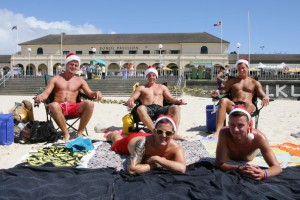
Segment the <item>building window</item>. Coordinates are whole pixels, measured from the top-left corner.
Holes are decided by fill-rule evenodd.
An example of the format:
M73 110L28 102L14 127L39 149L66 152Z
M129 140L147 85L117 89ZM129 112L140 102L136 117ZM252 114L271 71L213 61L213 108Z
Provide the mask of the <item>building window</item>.
M180 54L180 51L178 50L170 50L170 54Z
M90 55L94 54L94 52L90 50L89 53ZM95 53L96 55L96 52Z
M137 54L137 51L131 50L130 49L129 54Z
M63 54L66 55L70 53L70 51L63 51Z
M42 55L43 53L43 49L41 47L37 49L37 53L38 55Z
M115 51L115 54L123 54L123 51Z
M201 54L208 54L208 48L205 46L201 47L200 55Z
M82 51L76 51L77 56L78 55L82 55Z
M102 54L110 54L110 52L108 51L102 51Z
M143 54L150 54L150 50L145 50L144 49Z

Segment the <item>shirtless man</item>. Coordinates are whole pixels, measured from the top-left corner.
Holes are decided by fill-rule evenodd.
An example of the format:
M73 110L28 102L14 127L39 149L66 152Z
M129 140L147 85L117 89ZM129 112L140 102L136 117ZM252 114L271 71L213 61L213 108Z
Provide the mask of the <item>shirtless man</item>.
M245 108L239 105L230 112L229 117L229 126L222 129L219 136L216 153L216 166L224 171L228 171L237 170L241 174L255 180L264 180L269 177L274 176L280 174L282 170L264 134L260 130L256 129L251 130L249 124L251 117L249 113L245 109ZM257 166L249 164L243 165L236 165L225 163L229 160L238 161L251 161L255 157L259 150L264 158L264 159L269 166L269 168L264 170Z
M54 94L54 101L48 105L52 116L56 123L63 133L65 142L68 142L70 136L69 132L65 123L65 116L80 116L80 122L77 135L82 136L84 130L92 115L93 111L94 105L92 101L83 101L79 103L76 103L76 97L81 89L88 97L98 100L102 99L102 95L100 91L92 91L89 87L86 81L82 78L75 75L79 69L80 63L80 58L73 53L67 55L65 63L65 72L55 76L51 78L48 82L44 92L39 95L35 98L35 102L38 103L42 102L48 98L50 94Z
M221 98L219 104L218 110L216 116L216 132L208 136L208 138L218 137L220 131L223 126L224 121L226 117L226 112L230 112L234 105L243 103L249 113L253 113L255 110L255 105L252 103L252 99L255 93L261 98L262 102L261 102L263 106L267 106L269 103L269 98L264 92L260 83L254 79L248 76L248 68L249 64L247 60L242 59L238 60L236 64L238 73L238 77L228 80L225 84L224 89L220 90L220 94L224 94L230 92L232 97L232 101L227 98ZM219 95L216 91L211 96L215 97Z
M146 126L152 131L154 128L153 120L155 120L161 114L166 114L170 115L174 118L177 123L176 125L178 130L180 122L180 107L177 105L182 105L186 103L181 99L179 100L173 97L170 92L168 88L164 85L154 83L158 77L158 73L154 66L150 66L145 72L147 83L136 88L131 97L128 99L127 104L129 108L133 108L135 105L135 100L139 99L143 105L138 106L136 111L142 123ZM164 99L175 105L167 106L163 106ZM184 140L176 133L174 138Z
M117 131L113 131L110 135L107 136L107 140L112 141L112 145L111 149L118 153L123 154L130 155L130 161L128 164L128 170L130 174L139 173L143 173L159 167L162 167L168 170L179 173L185 173L186 169L186 165L183 148L173 139L173 137L176 131L176 127L174 119L170 116L166 115L161 115L156 119L155 125L154 134L142 133L134 133L127 136L123 138Z

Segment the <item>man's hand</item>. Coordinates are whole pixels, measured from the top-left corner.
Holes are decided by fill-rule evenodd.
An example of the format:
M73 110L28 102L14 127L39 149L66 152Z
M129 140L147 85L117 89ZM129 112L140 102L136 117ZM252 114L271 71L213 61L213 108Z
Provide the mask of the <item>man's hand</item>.
M130 108L131 108L135 107L136 103L135 105L134 100L133 98L129 98L127 102L127 106Z
M94 94L93 98L97 100L101 100L102 98L102 93L99 91L95 91Z
M41 94L39 95L37 95L34 99L35 102L39 104L44 101L44 99Z
M180 99L178 105L186 105L187 103L182 99Z
M261 101L261 105L264 106L265 106L269 105L269 101L270 101L268 96L264 96Z
M253 165L249 164L247 164L247 165L239 167L239 172L245 176L255 180L264 180L265 175L265 171L263 170L258 166Z

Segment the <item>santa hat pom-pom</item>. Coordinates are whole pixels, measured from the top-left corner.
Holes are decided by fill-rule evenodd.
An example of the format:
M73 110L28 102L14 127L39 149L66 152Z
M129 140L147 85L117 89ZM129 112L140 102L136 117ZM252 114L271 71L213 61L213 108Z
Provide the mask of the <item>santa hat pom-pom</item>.
M248 139L249 140L253 140L254 138L254 134L252 133L248 133L248 137L247 135Z

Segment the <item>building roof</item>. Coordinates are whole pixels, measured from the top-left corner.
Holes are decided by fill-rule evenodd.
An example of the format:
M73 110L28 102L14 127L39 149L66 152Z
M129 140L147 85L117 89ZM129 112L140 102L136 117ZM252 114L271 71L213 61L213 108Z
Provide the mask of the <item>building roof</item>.
M206 32L200 33L158 33L126 34L87 34L71 35L63 34L63 44L69 45L80 44L160 44L183 43L220 43L221 39L210 34ZM21 43L20 45L31 45L54 44L61 44L61 34L55 35L52 34L29 41ZM228 41L222 40L222 43L229 43Z
M0 63L10 63L11 61L11 55L0 55Z
M276 64L284 62L284 63L289 64L299 64L300 62L300 54L250 54L250 63L254 64L263 63L267 63L272 64L272 63ZM237 59L237 54L228 54L229 60L229 64L235 64ZM239 58L248 58L248 54L239 54Z

